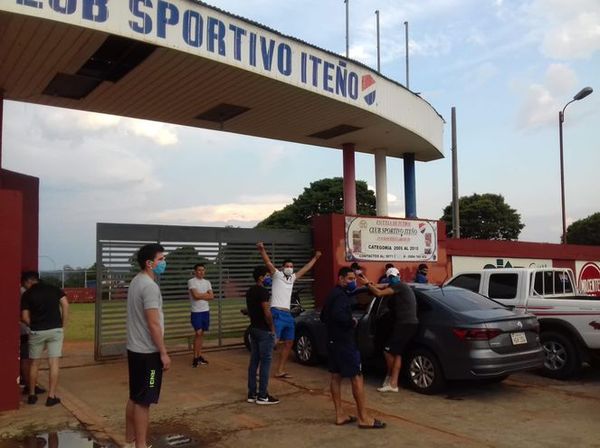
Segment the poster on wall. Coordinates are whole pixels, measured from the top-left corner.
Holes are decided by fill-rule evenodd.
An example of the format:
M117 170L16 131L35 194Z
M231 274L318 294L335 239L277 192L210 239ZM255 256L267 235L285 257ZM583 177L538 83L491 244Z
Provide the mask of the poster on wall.
M536 259L509 257L480 257L458 256L452 256L452 274L455 275L467 271L474 271L484 269L509 268L551 268L553 264L551 259Z
M576 277L579 291L584 294L600 297L600 261L576 261Z
M345 217L346 235L346 260L351 261L391 261L422 262L427 261L434 262L438 259L437 221L413 220L387 218Z

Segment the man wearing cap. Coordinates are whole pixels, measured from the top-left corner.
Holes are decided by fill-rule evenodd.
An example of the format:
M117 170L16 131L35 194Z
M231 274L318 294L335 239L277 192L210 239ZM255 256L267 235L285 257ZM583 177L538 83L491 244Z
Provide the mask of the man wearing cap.
M416 283L420 283L424 284L428 283L428 277L427 279L428 271L428 266L423 263L418 266L418 268L414 281Z
M389 286L381 288L370 281L363 275L361 279L368 287L373 294L380 297L389 297L387 305L388 305L390 319L389 324L389 329L384 347L384 352L387 368L387 374L383 384L377 391L382 392L398 392L398 379L401 368L401 355L416 333L418 326L416 298L411 288L401 282L399 270L393 267L386 271Z

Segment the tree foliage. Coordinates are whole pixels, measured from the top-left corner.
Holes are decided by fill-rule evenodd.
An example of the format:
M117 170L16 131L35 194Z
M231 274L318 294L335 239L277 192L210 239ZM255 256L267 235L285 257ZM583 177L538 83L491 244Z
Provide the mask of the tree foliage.
M574 222L567 228L566 237L566 242L570 244L593 245L600 245L600 212L597 212L583 219Z
M311 218L317 215L335 213L343 213L343 181L341 177L322 179L311 183L293 202L282 209L274 212L255 227L260 228L305 229L310 226ZM368 189L367 183L363 181L356 181L357 214L372 216L376 214L376 199L374 193Z
M520 214L506 203L502 195L486 193L488 194L474 194L470 196L464 196L459 199L460 231L461 238L496 240L516 240L524 226L521 222ZM446 232L448 236L452 237L452 205L451 203L444 209L442 219L446 224Z

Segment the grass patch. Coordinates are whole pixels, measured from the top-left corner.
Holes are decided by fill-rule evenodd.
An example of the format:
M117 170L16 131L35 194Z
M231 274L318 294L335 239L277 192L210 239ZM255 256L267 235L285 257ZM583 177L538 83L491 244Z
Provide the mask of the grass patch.
M74 303L69 305L69 315L65 339L67 341L88 341L92 342L94 340L95 322L95 303L86 303L82 304L78 303Z

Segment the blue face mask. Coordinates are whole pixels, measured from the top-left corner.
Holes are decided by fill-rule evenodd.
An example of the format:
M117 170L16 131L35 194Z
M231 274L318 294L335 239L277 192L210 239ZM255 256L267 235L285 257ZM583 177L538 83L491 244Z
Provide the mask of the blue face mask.
M399 277L397 276L390 276L389 279L389 284L392 285L396 285L400 283L401 281Z
M152 268L153 272L157 275L161 275L165 272L167 265L166 261L165 260L161 260Z
M262 284L264 287L268 287L272 286L272 278L270 277L265 277L263 280Z
M346 287L347 291L353 292L351 291L353 291L357 288L357 284L355 280L348 282Z

